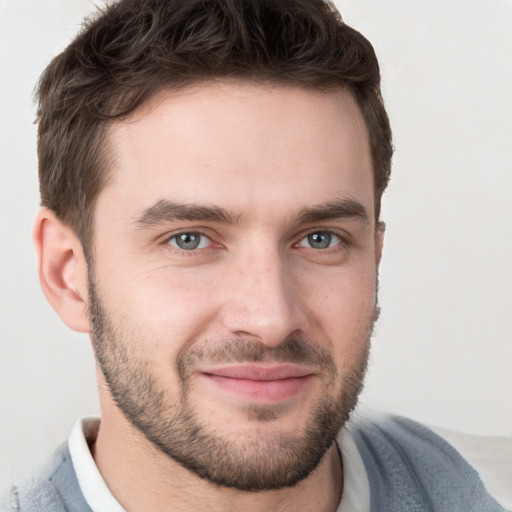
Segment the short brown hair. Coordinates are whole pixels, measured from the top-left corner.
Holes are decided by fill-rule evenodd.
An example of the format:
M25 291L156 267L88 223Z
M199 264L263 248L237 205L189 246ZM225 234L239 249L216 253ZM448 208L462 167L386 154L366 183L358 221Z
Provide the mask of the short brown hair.
M380 200L389 180L392 152L391 130L381 96L379 67L372 45L361 34L344 23L334 5L329 0L121 0L103 9L85 23L80 33L64 51L53 60L43 73L37 89L39 130L38 145L40 190L42 205L52 209L61 220L72 227L86 249L91 241L95 201L108 179L108 157L105 142L106 129L110 123L125 118L163 89L179 89L195 82L219 78L230 78L326 90L338 87L346 87L354 94L367 126L373 160L376 218L380 217Z

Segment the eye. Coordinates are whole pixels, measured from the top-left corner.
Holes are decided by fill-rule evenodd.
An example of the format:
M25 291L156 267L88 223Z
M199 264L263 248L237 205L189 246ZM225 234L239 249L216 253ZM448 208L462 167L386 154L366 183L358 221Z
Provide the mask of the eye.
M325 231L317 231L309 234L302 239L298 244L298 246L303 247L307 247L320 250L330 248L336 246L340 244L342 240L339 236L331 232Z
M208 237L201 233L195 232L183 232L169 238L168 244L181 250L188 251L207 248L210 245L211 241Z

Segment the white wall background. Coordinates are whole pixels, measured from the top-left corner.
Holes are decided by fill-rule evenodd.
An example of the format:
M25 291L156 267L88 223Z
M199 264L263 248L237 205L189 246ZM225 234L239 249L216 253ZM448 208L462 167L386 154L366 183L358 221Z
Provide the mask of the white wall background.
M338 0L344 19L364 33L374 44L382 66L385 96L394 129L396 150L393 179L385 199L383 212L388 228L381 277L382 316L377 329L369 377L362 402L431 423L478 434L512 435L512 204L512 0L430 0L426 2L406 0ZM38 285L30 232L32 220L38 204L34 116L31 95L35 82L48 61L65 46L93 4L87 0L0 0L0 453L0 485L17 476L64 440L77 416L97 413L93 360L86 338L67 330L46 303Z

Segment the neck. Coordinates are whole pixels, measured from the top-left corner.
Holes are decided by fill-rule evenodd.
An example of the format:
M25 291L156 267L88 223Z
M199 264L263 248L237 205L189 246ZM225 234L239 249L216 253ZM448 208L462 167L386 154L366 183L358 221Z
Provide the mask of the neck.
M181 512L192 510L232 512L302 511L335 512L341 497L343 485L342 465L336 443L332 445L311 475L293 487L270 491L248 492L218 486L200 478L157 449L138 431L131 426L124 417L115 414L104 414L96 442L93 448L93 456L106 483L114 496L127 512L144 511Z

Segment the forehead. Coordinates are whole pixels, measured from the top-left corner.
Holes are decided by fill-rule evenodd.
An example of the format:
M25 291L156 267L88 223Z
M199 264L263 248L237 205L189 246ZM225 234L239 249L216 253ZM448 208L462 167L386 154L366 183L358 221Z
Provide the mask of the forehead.
M112 154L111 180L100 196L132 208L145 209L159 199L170 199L174 201L215 204L239 210L260 209L263 201L268 206L282 204L292 197L303 206L350 196L365 204L369 214L373 215L373 182L371 157L366 126L354 98L347 90L341 89L330 92L321 92L300 88L271 86L240 82L203 83L178 91L164 91L128 120L113 125L109 132L109 144Z

